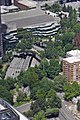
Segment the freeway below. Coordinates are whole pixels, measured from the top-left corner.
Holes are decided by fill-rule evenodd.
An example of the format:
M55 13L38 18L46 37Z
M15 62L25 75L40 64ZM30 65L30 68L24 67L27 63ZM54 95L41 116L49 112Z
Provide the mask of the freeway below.
M29 109L30 111L31 102L29 103L27 103L18 107L16 107L16 111L17 110L22 113L27 112Z

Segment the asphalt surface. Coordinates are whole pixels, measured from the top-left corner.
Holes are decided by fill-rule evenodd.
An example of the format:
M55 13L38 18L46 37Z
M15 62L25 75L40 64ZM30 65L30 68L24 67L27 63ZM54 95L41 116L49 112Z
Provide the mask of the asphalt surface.
M38 51L44 51L44 49L38 46L34 45L33 44L33 48Z
M71 112L67 106L67 102L65 101L63 97L64 95L64 93L57 93L57 95L61 98L62 102L62 108L60 110L59 116L60 120L76 120L74 116L73 116Z
M16 107L16 111L17 110L22 113L27 112L29 110L30 110L31 103L27 103L18 107Z
M61 98L62 102L62 108L60 109L59 116L58 118L51 118L46 120L76 120L73 115L72 115L70 110L67 108L66 103L66 102L63 97L64 94L62 93L58 93L58 96ZM26 112L31 109L30 108L31 103L26 103L28 104L25 104L21 106L16 108L19 112L24 113L22 112Z

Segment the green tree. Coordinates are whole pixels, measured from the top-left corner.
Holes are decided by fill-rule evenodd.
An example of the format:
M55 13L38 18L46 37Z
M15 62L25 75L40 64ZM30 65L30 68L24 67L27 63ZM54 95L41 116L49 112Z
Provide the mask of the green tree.
M41 99L37 99L36 101L31 103L31 107L30 107L33 112L33 115L38 113L38 112L42 110L45 111L46 110L45 101L46 100Z
M58 75L60 71L60 67L59 60L54 58L50 60L50 66L49 66L47 74L49 78L53 79L54 77Z
M11 93L9 93L11 92L7 90L7 88L1 85L0 86L0 97L2 98L11 104L13 104L13 98Z
M43 98L41 99L45 99L46 95L46 92L42 90L44 89L38 89L36 93L36 98L38 99Z
M51 109L47 109L46 114L45 112L45 116L49 118L58 117L59 113L59 109L57 108L53 108Z
M16 80L12 78L8 77L5 81L6 82L5 86L6 86L8 90L11 90L15 88L15 86Z
M42 59L40 64L39 67L40 69L46 72L48 71L49 63L47 59L45 58L43 59Z
M35 115L34 116L32 120L47 120L45 116L45 115L44 111L39 111L41 112L37 112L39 113Z
M32 110L30 110L28 111L23 113L24 115L28 117L28 118L33 117L33 113Z
M53 79L54 82L53 83L55 91L59 92L63 92L64 91L64 87L67 85L67 81L65 77L66 76L59 75L57 76Z
M21 85L25 86L23 87L29 86L30 88L34 86L38 81L38 76L34 69L35 68L30 68L26 71L21 73L18 77L18 81L20 84Z
M67 43L72 43L73 39L75 35L75 33L73 32L67 31L69 32L65 32L63 35L61 41L62 39L62 43L64 47Z
M67 43L65 46L65 52L67 52L73 49L73 44Z
M70 100L72 100L72 98L77 96L80 95L80 85L76 82L71 83L73 84L68 84L64 87L65 93L65 94L64 98L69 101Z
M76 23L73 27L73 29L76 34L79 33L80 33L80 24L78 23Z
M51 6L50 11L55 12L60 12L61 11L61 7L60 6L57 2Z
M61 106L61 99L56 95L52 96L50 99L49 97L47 101L46 102L46 107L49 108L61 108L62 104Z

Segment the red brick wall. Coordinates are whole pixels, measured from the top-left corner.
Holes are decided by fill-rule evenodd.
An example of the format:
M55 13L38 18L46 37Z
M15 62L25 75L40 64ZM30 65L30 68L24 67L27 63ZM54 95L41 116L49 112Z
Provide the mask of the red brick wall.
M30 8L29 7L18 2L20 0L14 0L14 5L18 7L22 10L26 10Z
M80 48L80 32L79 35L78 33L74 39L74 45L79 48Z

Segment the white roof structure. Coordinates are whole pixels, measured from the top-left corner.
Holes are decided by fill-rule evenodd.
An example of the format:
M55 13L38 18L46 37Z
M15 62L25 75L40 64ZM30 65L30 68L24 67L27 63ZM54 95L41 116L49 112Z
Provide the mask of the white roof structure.
M0 111L3 110L7 109L4 107L4 106L0 104Z
M28 120L28 118L27 118L22 114L18 111L12 106L9 104L10 107L20 116L20 120Z
M6 6L1 6L1 13L7 13L8 11L6 8Z
M71 63L80 62L80 56L78 57L72 57L64 58L63 60L69 63Z
M74 9L78 10L78 9L80 6L80 1L76 1L78 2L70 2L65 4L66 6L70 6Z
M76 49L78 50L73 50L69 51L66 53L66 57L72 57L72 56L76 57L80 56L80 50Z
M13 5L9 6L6 6L2 5L1 8L1 13L8 13L10 11L8 10L13 10L18 9L18 7Z

